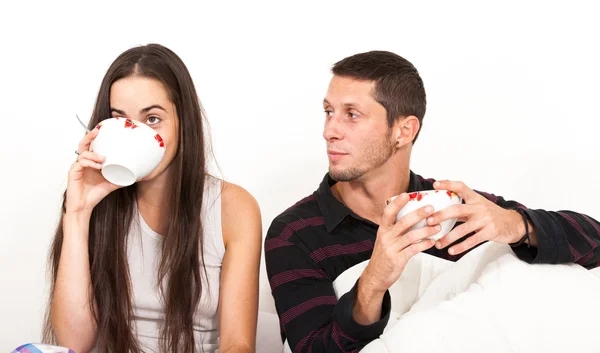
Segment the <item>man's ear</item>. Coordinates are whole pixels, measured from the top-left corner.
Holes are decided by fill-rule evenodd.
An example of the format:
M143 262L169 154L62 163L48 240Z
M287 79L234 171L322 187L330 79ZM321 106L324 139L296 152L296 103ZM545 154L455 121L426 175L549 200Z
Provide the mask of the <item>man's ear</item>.
M420 122L416 116L411 115L406 117L399 117L396 121L394 128L394 131L396 143L396 147L399 148L409 143L412 143L420 129Z

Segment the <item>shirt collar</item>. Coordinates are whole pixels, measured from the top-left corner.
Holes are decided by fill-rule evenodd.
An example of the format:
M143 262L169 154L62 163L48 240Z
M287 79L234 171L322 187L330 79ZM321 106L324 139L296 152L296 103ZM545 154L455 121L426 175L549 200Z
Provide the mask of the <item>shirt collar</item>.
M333 180L327 172L315 193L315 195L318 205L324 218L324 222L327 232L331 233L348 215L358 219L362 219L346 206L337 199L332 193L331 188L337 181ZM423 190L422 178L411 171L410 172L408 192L419 191Z

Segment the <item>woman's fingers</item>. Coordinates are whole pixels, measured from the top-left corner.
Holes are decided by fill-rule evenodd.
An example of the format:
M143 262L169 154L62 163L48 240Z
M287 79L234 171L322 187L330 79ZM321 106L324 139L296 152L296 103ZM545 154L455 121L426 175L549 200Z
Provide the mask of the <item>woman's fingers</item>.
M99 130L98 129L94 129L87 133L84 137L80 142L78 148L78 152L81 156L81 154L86 151L89 151L91 143L97 135Z

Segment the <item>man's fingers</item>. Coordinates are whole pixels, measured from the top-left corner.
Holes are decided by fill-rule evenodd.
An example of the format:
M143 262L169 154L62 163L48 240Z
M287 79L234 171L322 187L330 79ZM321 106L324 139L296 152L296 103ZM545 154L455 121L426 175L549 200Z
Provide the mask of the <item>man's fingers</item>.
M430 239L427 239L420 242L412 244L401 251L399 255L401 256L403 261L406 263L414 256L419 253L424 251L430 248L434 245L434 241Z
M452 255L460 254L466 251L471 249L481 243L487 240L487 233L484 229L467 238L462 242L456 245L451 247L448 251L449 254Z
M393 226L392 230L395 234L400 235L405 233L412 227L428 217L432 214L434 210L432 206L427 205L413 211L405 215Z
M475 209L472 205L462 204L458 204L447 207L439 211L428 217L427 222L430 225L440 224L442 222L449 219L458 218L467 219L474 213Z
M384 229L389 229L393 227L396 222L397 215L400 211L406 204L408 202L409 198L408 194L402 193L389 203L384 209L380 226Z
M441 249L446 247L463 237L472 232L478 231L486 225L480 220L473 220L469 220L465 223L458 225L447 234L441 238L436 242L436 248Z
M437 190L448 190L454 192L466 202L468 203L476 200L481 196L467 186L463 182L457 181L452 181L444 180L442 181L436 181L434 184L434 188Z
M404 248L408 247L412 244L416 243L434 235L438 233L441 229L441 225L437 225L433 226L427 226L417 229L411 231L407 233L398 239L398 243L400 248L397 250L401 250Z

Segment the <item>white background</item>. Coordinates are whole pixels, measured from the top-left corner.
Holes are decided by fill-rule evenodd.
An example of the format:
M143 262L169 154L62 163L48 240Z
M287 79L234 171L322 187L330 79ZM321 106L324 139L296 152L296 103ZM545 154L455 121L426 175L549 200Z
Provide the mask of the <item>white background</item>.
M89 117L103 74L118 54L132 46L154 42L168 46L180 55L190 70L210 121L214 151L223 177L248 189L261 205L264 233L275 215L316 189L328 167L321 133L324 119L321 103L330 77L331 64L351 54L376 49L394 51L416 65L425 83L429 102L422 133L413 151L412 170L427 177L462 180L474 188L515 199L533 208L578 210L600 220L599 196L600 152L598 100L600 78L598 40L600 28L596 1L515 1L489 2L475 1L311 2L209 2L192 5L140 2L39 2L0 4L0 132L0 294L0 351L6 352L23 343L38 341L47 288L45 273L47 251L59 214L59 202L82 130L73 116ZM261 286L261 310L273 308L268 287L264 281Z

